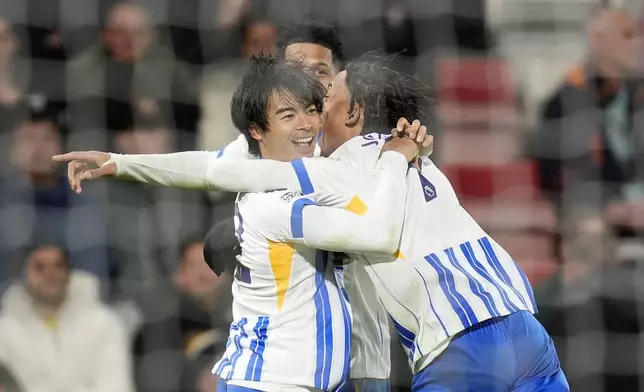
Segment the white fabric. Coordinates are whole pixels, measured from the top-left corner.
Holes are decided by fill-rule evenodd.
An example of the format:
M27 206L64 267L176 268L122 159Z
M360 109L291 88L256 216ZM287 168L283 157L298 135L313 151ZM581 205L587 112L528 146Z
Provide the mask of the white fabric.
M404 180L408 162L400 153L386 152L382 156L371 180L378 184L371 194L363 196L374 208L361 215L338 208L317 206L300 192L284 191L245 194L238 197L235 216L236 232L242 249L233 284L233 308L234 320L225 356L215 365L214 373L225 380L265 382L329 390L347 381L350 366L351 308L344 291L344 269L342 265L334 265L322 249L344 252L357 247L362 252L396 252L402 228L404 207L402 203L392 204L393 200L404 199L406 190ZM357 239L349 243L345 240L352 237Z
M429 159L423 159L422 174L411 168L407 175L407 191L405 219L400 247L401 255L397 260L388 254L357 255L365 264L379 295L399 332L401 342L408 353L413 371L420 371L445 348L452 336L481 321L523 310L536 312L531 289L526 277L507 252L491 239L461 206L449 181ZM321 204L332 203L337 194L346 194L359 183L359 178L368 178L384 143L380 136L374 134L352 139L344 144L331 156L337 159L302 159L306 173L306 182L300 174L300 188L288 183L289 187L297 189L312 188ZM271 163L271 172L276 173L280 170L289 171L288 167ZM243 173L237 171L236 176L244 176L247 182L254 172ZM211 170L212 179L219 178L219 172ZM351 165L338 164L348 160L358 163ZM284 179L288 174L278 174Z
M117 164L117 177L157 185L201 189L216 189L237 192L259 192L274 189L300 187L298 179L289 163L254 159L248 151L248 143L241 134L236 140L221 151L193 151L170 154L130 155L111 154L111 160ZM390 372L390 340L388 318L376 294L374 285L367 275L364 266L350 266L345 267L344 276L346 289L352 304L353 324L351 362L351 378L363 378L388 379ZM345 195L334 200L340 205L346 205L356 191L347 186ZM250 173L254 175L240 177L238 173ZM319 145L314 153L319 156ZM372 237L368 244L374 244ZM331 200L322 200L328 204ZM213 180L213 176L221 176Z
M16 377L26 392L96 392L133 391L129 340L125 328L115 314L98 300L98 281L94 276L80 272L71 274L68 298L59 315L57 329L50 329L42 318L34 312L30 297L21 283L17 283L10 287L2 298L2 310L0 314L0 362L4 363Z

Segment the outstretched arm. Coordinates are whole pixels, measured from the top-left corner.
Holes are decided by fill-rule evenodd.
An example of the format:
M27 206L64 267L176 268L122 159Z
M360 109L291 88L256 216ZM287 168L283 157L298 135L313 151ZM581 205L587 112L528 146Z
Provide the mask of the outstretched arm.
M80 193L82 181L111 176L150 184L173 187L200 189L217 189L222 191L243 192L252 192L286 188L307 193L313 192L312 183L326 183L330 185L328 191L335 189L333 178L347 177L347 171L338 161L316 160L315 165L318 170L312 173L313 181L306 181L306 169L301 160L290 163L267 160L251 159L246 140L241 136L221 151L192 151L167 154L149 154L127 155L113 154L95 151L69 153L52 157L56 162L68 162L68 180L73 190ZM431 144L431 136L427 137L425 128L416 120L412 125L402 119L393 133L409 133L419 146L426 147ZM317 181L316 175L322 177L326 181Z

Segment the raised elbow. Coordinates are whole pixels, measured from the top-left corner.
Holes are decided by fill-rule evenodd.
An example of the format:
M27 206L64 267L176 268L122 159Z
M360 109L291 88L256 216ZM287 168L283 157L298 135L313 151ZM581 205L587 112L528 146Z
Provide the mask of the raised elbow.
M396 253L399 248L401 228L399 225L389 224L377 230L366 233L361 244L363 249L358 253L375 253L388 254L392 255Z

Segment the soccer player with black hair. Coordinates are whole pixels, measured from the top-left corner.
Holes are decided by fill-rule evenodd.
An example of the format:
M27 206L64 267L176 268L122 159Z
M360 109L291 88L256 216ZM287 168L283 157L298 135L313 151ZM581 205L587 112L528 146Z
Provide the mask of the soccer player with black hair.
M344 271L346 278L346 289L353 305L354 326L352 344L351 373L351 381L348 386L360 390L389 391L390 359L390 345L389 324L386 312L377 298L374 286L361 264L352 263L345 266ZM320 82L325 87L329 87L330 83L343 68L345 59L343 46L335 27L318 23L297 23L289 25L281 31L277 46L277 57L298 67L304 64L304 70ZM243 134L239 139L220 151L214 152L212 156L244 159L248 158L248 152L258 156L258 142L251 138L250 143ZM220 273L225 267L219 260L227 260L208 256L205 260L210 260L212 269ZM247 129L251 121L237 116L233 108L233 118L237 117L236 124L239 129ZM209 249L206 244L205 252L221 252L223 244L216 249ZM217 243L211 238L207 238L206 243ZM334 259L338 259L338 255L331 255Z
M537 311L530 284L523 272L508 253L485 232L462 207L449 181L430 160L422 158L407 171L404 222L398 250L394 256L385 253L356 253L355 257L365 266L408 354L414 378L411 390L568 391L568 386L551 339L533 315ZM392 70L383 62L368 58L356 63L337 75L326 97L324 130L321 142L322 154L333 159L305 158L289 163L267 160L245 161L219 159L207 161L199 172L187 170L199 165L186 165L173 173L160 170L151 181L150 171L146 173L146 181L175 186L203 186L236 191L254 191L284 187L309 195L313 203L342 207L359 215L367 213L377 207L359 197L374 191L374 184L368 180L379 157L388 144L381 130L395 126L394 121L398 115L417 116L423 108L431 110L431 102L420 81ZM143 179L131 166L132 160L119 161L116 156L116 164L123 173ZM356 232L343 238L343 244L358 241L364 233ZM410 129L410 136L423 133L420 126ZM315 228L304 228L300 234L304 236ZM327 226L328 222L320 220L318 226Z
M308 72L322 83L326 89L339 71L344 70L345 57L343 44L339 37L338 31L334 26L318 23L294 23L286 26L280 33L277 44L277 56L282 59L302 61Z
M393 254L397 248L404 210L405 186L404 182L409 162L417 156L417 144L407 138L394 140L378 154L377 162L372 162L372 176L355 181L373 184L366 195L350 194L356 206L369 204L371 210L358 213L352 207L344 209L348 195L343 195L334 206L318 206L302 193L284 189L265 192L241 193L236 202L235 231L242 250L235 270L233 311L235 320L231 328L228 349L213 371L224 383L221 388L245 390L332 390L343 387L349 377L352 330L351 308L344 285L344 267L331 262L328 252L321 251ZM253 152L264 160L273 160L288 164L312 156L315 148L314 139L322 123L324 87L292 61L287 62L264 56L253 56L231 101L231 116ZM217 153L178 153L169 171L187 180L184 164L207 167L210 159L220 160ZM125 169L117 155L111 154L118 168ZM200 157L206 158L206 162L194 162ZM170 156L156 155L162 160ZM200 181L194 187L206 185ZM72 162L70 170L78 166ZM156 158L149 155L138 158ZM345 238L354 238L348 244Z

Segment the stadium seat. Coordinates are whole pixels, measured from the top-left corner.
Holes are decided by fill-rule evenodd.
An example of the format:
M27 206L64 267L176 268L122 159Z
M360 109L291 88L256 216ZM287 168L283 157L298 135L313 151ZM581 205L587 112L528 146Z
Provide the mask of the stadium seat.
M441 169L450 181L459 197L470 199L484 199L488 198L522 200L536 200L540 194L537 184L537 175L534 163L528 159L515 162L493 165L464 165L460 164L448 165L441 165Z
M535 286L556 271L558 267L553 252L553 237L545 233L539 233L526 231L522 232L498 231L493 231L490 234L514 259L521 267L529 279L533 286Z
M503 129L520 130L522 122L518 108L516 90L511 78L509 66L505 60L485 57L457 57L439 60L437 69L438 109L438 116L442 124L448 127L456 126L461 127L479 127L484 126L498 130Z
M539 232L552 233L556 232L557 225L556 216L551 204L544 200L537 200L533 201L505 199L461 199L461 204L480 225L489 231L520 231L533 230Z
M518 133L486 129L448 128L436 140L436 150L439 155L439 160L442 165L496 165L514 162L520 157L522 148Z

